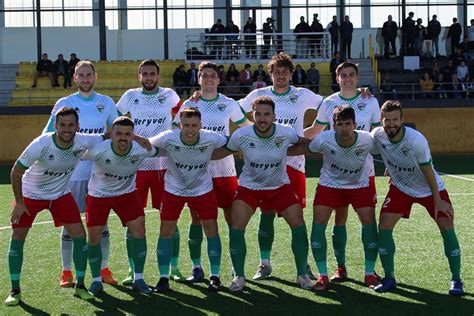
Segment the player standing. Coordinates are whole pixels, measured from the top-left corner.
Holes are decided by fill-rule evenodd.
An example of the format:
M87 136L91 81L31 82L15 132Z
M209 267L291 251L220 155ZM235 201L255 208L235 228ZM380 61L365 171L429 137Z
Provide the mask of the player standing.
M402 218L409 218L413 203L417 203L421 205L427 210L438 226L444 243L444 251L448 261L451 274L451 286L448 294L455 296L464 296L463 284L460 277L461 263L461 252L459 244L454 228L454 212L444 183L433 167L431 154L427 140L420 132L403 125L403 113L400 102L389 100L384 103L381 109L382 127L376 128L372 133L376 147L380 153L390 176L390 187L381 209L378 244L380 257L385 274L381 284L374 289L378 292L387 292L396 288L394 269L395 242L393 236L393 230L398 221Z
M89 61L80 61L76 66L73 78L78 88L78 92L72 94L57 101L53 109L49 121L43 132L49 132L54 131L54 125L55 113L64 106L70 107L76 110L79 116L80 128L79 132L89 134L105 133L114 120L118 116L114 101L110 97L94 92L94 84L97 79L97 75L93 64ZM92 167L92 162L86 161L80 161L73 173L70 183L71 192L81 213L85 210L85 202L87 191L87 185L90 178ZM74 285L74 279L71 271L72 253L72 240L64 226L61 235L61 247L62 269L60 280L61 287L70 287ZM108 262L110 251L110 239L107 225L105 225L101 243L103 256L101 267L101 275L104 282L109 284L116 285L117 283L108 267Z

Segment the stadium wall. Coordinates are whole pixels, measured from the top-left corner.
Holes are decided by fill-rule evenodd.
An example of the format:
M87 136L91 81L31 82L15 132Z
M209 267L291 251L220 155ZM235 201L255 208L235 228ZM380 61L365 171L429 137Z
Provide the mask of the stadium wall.
M474 134L474 126L470 120L474 115L474 108L455 108L423 109L404 109L405 122L414 123L417 129L423 133L428 139L431 147L432 153L438 155L457 154L455 155L474 154L474 138L469 137ZM2 151L0 151L0 162L6 163L10 163L17 159L23 149L36 137L41 133L49 117L48 115L2 115L0 118L0 141L3 145ZM314 114L313 117L307 117L306 121L308 125L314 118ZM468 137L462 137L467 134Z

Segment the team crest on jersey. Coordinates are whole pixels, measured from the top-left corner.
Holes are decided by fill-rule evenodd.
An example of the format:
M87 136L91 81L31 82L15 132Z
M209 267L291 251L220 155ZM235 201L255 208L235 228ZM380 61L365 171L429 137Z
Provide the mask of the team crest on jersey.
M54 160L54 155L52 154L50 154L47 159L50 160Z
M363 102L362 100L357 103L357 108L360 110L358 111L362 111L364 110L366 106L365 102Z
M105 108L106 107L102 104L98 104L96 107L99 112L102 113L103 113L103 112Z
M275 144L277 148L279 148L283 145L284 141L284 137L276 137L275 140Z
M158 98L159 103L162 104L166 101L166 97L162 97Z
M105 161L105 164L111 164L111 160L107 158Z
M402 146L401 150L404 156L407 156L409 152L410 151L408 147L404 145L405 146Z
M203 153L207 150L208 146L202 146L197 149L199 149L201 153Z
M83 151L79 150L75 150L77 151L73 151L73 155L76 157L80 156L78 155Z
M299 96L296 94L294 93L289 96L289 100L293 103L297 103L295 102L297 101Z
M217 105L217 107L221 112L224 111L227 106L226 104L222 103L221 103Z
M356 156L360 156L364 151L363 148L359 148L361 147L357 148L356 147L355 152Z
M138 161L139 161L140 157L137 155L133 155L135 156L131 156L130 161L133 165L134 164Z

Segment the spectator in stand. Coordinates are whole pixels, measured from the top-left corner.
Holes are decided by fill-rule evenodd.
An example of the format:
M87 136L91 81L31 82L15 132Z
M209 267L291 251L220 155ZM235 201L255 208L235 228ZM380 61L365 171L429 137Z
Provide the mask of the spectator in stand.
M253 76L253 80L256 81L258 76L261 76L263 81L265 81L268 85L268 76L264 69L264 66L261 64L259 64L257 70L254 71Z
M388 20L383 24L382 31L382 35L384 42L384 55L385 57L389 57L391 55L395 55L397 54L396 45L396 41L398 29L397 23L392 20L392 16L388 14ZM389 46L389 44L391 46L391 50Z
M413 19L414 15L414 13L413 12L409 12L409 14L407 18L403 21L402 28L402 51L404 55L408 55L413 54L415 29L415 23Z
M430 77L434 80L436 79L441 72L438 62L435 61L432 66L431 75Z
M323 35L319 34L315 34L317 35L310 35L309 44L310 51L309 53L311 57L322 57L321 42ZM310 27L310 32L319 33L324 32L324 29L322 25L319 21L318 18L318 14L313 14L313 19L312 23Z
M299 87L304 87L306 83L306 74L304 70L302 68L300 64L296 65L296 66L292 76L292 82L294 86Z
M457 70L457 68L454 64L454 62L452 59L448 59L447 64L442 68L441 72L446 82L450 82L452 80L450 80L453 74L455 74Z
M241 89L242 94L248 94L250 91L253 81L251 70L251 65L246 63L244 69L241 70L239 74L239 82Z
M306 78L307 88L316 93L317 94L319 94L319 89L320 75L319 70L315 67L315 63L313 62L312 62L309 69L306 72Z
M219 93L223 93L223 88L225 87L226 83L226 74L225 70L224 65L219 65L218 68L218 75L220 83L219 83L218 87L218 91Z
M465 61L461 61L459 66L457 68L456 74L459 82L462 84L470 81L469 70L468 66L467 66Z
M348 14L344 17L344 21L341 24L340 29L341 41L342 57L345 59L351 59L351 46L353 30L353 24L350 22Z
M417 54L421 57L423 56L423 46L424 40L426 33L425 27L422 24L422 20L423 19L419 18L416 20L415 33L415 45Z
M224 90L224 93L227 97L232 98L235 100L237 100L241 98L241 93L238 81L237 80L238 76L236 77L232 75L233 76L230 76L226 83Z
M68 65L68 69L67 86L70 87L72 86L72 80L73 76L75 73L75 68L77 64L80 60L75 53L71 53L70 55L70 59Z
M461 48L456 48L454 54L450 56L450 60L451 58L454 62L454 65L457 66L459 66L463 60L464 62L465 60L465 58Z
M397 95L397 90L392 86L392 82L389 74L385 73L382 80L381 79L380 90L382 100L393 100L398 98Z
M195 90L199 87L198 80L198 70L196 67L195 63L191 63L190 68L186 73L186 85L188 88L186 89L188 95L191 95L191 88L193 91Z
M38 61L36 68L36 71L34 75L33 83L31 88L36 88L38 79L42 77L48 77L51 83L52 87L56 87L57 86L55 82L54 75L54 67L52 61L48 59L48 54L44 53L43 52L42 59Z
M215 36L212 36L212 49L215 53L215 58L218 59L223 59L224 36L218 34L224 34L225 32L225 27L222 23L222 19L217 19L216 23L211 27L210 33Z
M337 66L343 62L344 62L344 60L341 56L340 52L337 51L334 56L330 63L330 67L329 69L332 76L332 89L335 93L336 92L340 90L340 87L336 80L336 70Z
M307 58L308 52L308 35L303 35L299 34L301 35L296 35L296 58ZM310 27L306 21L305 23L305 17L301 15L300 19L300 23L298 23L295 27L293 32L296 34L302 33L306 33L310 32Z
M256 25L252 17L249 17L243 31L245 35L244 38L244 45L246 53L246 58L256 59Z
M68 87L68 82L67 84L69 67L68 61L64 60L63 54L59 54L57 60L53 63L54 71L55 85L59 87L58 77L61 76L63 77L64 83L63 85L65 89Z
M448 97L446 93L447 89L446 88L447 83L445 81L442 73L439 73L435 79L434 82L434 91L436 91L436 95L438 99L446 98Z
M226 81L230 81L230 77L232 77L233 75L234 79L240 78L239 77L239 72L236 68L234 63L231 63L229 66L229 68L226 74Z
M441 25L439 21L437 19L437 15L433 15L431 21L429 21L428 26L428 35L431 37L433 45L432 44L433 56L439 57L439 36L441 32Z
M256 80L252 84L251 90L253 91L254 90L266 87L267 85L266 83L261 76L258 76Z
M460 24L457 22L457 18L453 18L453 23L449 28L448 32L447 37L451 39L451 54L454 54L455 50L458 48L461 37L462 32L462 28Z
M180 97L182 97L185 89L187 86L187 74L185 70L185 66L184 65L180 65L175 71L173 75L173 88Z
M331 21L326 28L326 31L330 33L331 37L331 55L335 55L338 50L339 38L339 26L337 22L337 16L333 16Z
M451 82L448 86L448 97L451 99L461 99L462 97L462 89L461 85L460 85L456 74L453 74L451 77Z
M237 48L239 33L240 32L239 27L235 25L233 21L229 21L229 23L226 27L224 32L230 35L226 35L226 59L231 59L234 57L238 58L238 53Z
M200 40L202 44L202 49L205 55L209 54L212 49L210 35L209 37L210 32L208 28L206 28L203 33L202 31L200 34Z
M463 41L459 46L459 50L460 48L462 52L465 60L468 61L472 60L474 56L473 57L474 46L474 42L470 42L468 36L465 36Z
M420 84L420 89L422 93L422 97L423 99L432 97L432 92L434 87L433 80L432 80L427 72L425 72L419 82Z
M267 59L269 58L268 53L270 46L272 35L267 35L273 33L273 25L274 21L273 18L268 17L270 18L267 18L265 23L263 23L262 29L264 46L262 46L261 57L263 59Z

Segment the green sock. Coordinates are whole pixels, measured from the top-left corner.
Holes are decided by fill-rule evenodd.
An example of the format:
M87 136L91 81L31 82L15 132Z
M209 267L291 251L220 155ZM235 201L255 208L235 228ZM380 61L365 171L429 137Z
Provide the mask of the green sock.
M308 239L306 227L304 224L295 228L291 228L292 236L292 250L294 255L296 266L297 271L297 275L301 275L306 273L307 262L308 258Z
M268 214L261 213L259 226L258 231L258 240L260 252L260 260L270 260L271 252L274 239L274 221L275 215L274 213Z
M178 266L179 261L180 241L180 233L178 228L176 225L176 230L174 235L173 238L173 251L171 259L171 266L177 268Z
M364 225L363 224L361 233L364 250L365 256L365 274L373 274L374 272L376 259L377 259L378 250L377 243L378 238L377 227L375 223L374 224Z
M347 232L346 225L342 225L336 226L337 225L333 226L333 231L332 238L334 253L335 257L338 267L345 267L345 253L347 241Z
M447 231L442 231L442 235L443 239L445 254L448 260L451 273L452 273L452 280L461 280L460 276L461 262L461 254L460 247L454 228Z
M146 237L139 239L133 238L133 260L134 272L137 273L143 273L147 252L147 248Z
M170 266L170 262L173 249L173 242L172 237L170 238L165 238L159 237L157 245L157 259L159 271L161 276L165 276L165 277L169 276Z
M231 256L232 264L234 268L236 276L240 276L245 277L244 270L246 251L245 235L245 230L233 229L232 227L230 231L229 244L230 252Z
M192 224L190 224L189 229L189 234L188 243L191 260L194 266L200 266L201 264L201 246L203 239L203 232L201 224L196 225Z
M10 239L10 245L8 255L8 261L10 273L10 277L12 286L12 289L20 289L20 278L22 266L23 258L23 251L25 240L18 240Z
M390 278L394 278L394 257L396 248L395 243L393 237L393 229L387 230L380 229L378 239L378 250L380 259L385 273L385 277Z
M101 266L102 256L101 243L99 242L98 244L93 246L93 245L88 244L88 258L92 276L94 278L100 278L101 274Z
M221 258L222 248L221 241L219 235L216 236L207 238L207 249L211 270L211 275L219 276L220 272Z
M129 266L129 271L133 272L134 271L133 258L133 250L132 252L133 244L133 238L130 233L128 229L127 227L125 236L126 244L127 254Z
M73 258L74 264L77 283L78 285L84 284L85 272L87 265L87 248L86 237L82 237L78 238L72 238L73 244Z
M327 268L327 242L325 233L327 225L321 224L313 223L311 237L311 245L313 256L316 262L317 267L320 274L326 276L328 275Z

